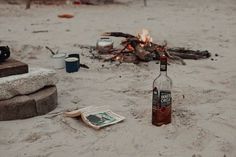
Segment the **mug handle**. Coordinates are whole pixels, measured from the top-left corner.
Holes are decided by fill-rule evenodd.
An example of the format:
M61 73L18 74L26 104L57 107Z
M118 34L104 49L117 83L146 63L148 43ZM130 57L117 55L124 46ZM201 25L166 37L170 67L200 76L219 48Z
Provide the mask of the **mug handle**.
M6 55L5 56L6 58L5 59L9 58L10 56L10 50L8 46L7 45L5 53Z

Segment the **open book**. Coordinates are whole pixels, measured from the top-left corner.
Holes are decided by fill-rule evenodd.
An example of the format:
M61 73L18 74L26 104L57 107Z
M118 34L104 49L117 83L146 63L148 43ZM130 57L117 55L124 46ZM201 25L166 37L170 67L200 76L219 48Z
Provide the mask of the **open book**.
M81 116L82 120L87 124L93 128L95 129L99 129L103 127L117 123L122 121L126 118L124 117L119 115L111 111L111 110L104 106L98 107L90 106L88 107L87 107L69 112L65 112L64 114L68 117L77 117Z

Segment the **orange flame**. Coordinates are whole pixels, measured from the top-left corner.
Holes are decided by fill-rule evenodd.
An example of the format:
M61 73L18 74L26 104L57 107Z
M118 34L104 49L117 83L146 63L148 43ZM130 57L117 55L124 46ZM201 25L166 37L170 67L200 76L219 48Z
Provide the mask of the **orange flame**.
M115 60L120 60L121 58L121 56L117 56L116 55Z
M128 50L133 51L134 51L134 48L129 44L127 47Z
M140 33L138 33L138 37L140 41L144 42L144 45L142 43L142 46L147 45L145 44L150 44L151 41L152 43L152 37L150 35L149 31L146 29L142 29L142 32Z

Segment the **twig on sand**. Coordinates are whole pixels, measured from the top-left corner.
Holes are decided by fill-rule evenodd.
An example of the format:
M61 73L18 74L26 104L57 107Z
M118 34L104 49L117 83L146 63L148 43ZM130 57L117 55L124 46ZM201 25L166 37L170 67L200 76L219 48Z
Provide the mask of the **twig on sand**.
M26 3L26 9L30 9L31 1L33 0L27 0Z
M147 0L144 0L144 5L146 8L147 4Z
M46 33L50 31L47 30L40 30L36 31L32 31L32 33Z
M57 53L52 50L52 49L47 46L45 48L49 50L53 56L54 55Z
M50 119L54 118L64 113L64 111L59 111L57 112L50 113L46 116L45 117L45 118Z
M75 47L79 47L80 49L84 49L95 50L96 48L96 46L88 45L76 44L72 45Z
M71 126L68 122L68 121L65 120L64 117L60 119L60 123L61 121L65 126L69 128L70 128L75 134L78 130Z

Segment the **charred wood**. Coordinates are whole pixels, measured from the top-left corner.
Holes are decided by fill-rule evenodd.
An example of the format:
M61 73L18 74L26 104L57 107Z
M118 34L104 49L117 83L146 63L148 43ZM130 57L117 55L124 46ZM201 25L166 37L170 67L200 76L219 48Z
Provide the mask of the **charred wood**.
M131 38L138 38L130 34L119 32L106 32L101 35L103 36L109 36L118 37Z
M133 41L130 43L131 45L134 49L134 53L137 55L140 60L148 62L148 61L152 61L153 60L153 56L151 52L147 51L143 48L141 47L139 43Z
M178 56L184 59L202 59L211 57L211 52L210 54L207 50L203 51L197 50L192 50L181 47L178 47L174 48L169 48L167 49L170 53L171 54Z

